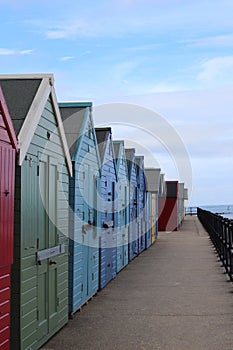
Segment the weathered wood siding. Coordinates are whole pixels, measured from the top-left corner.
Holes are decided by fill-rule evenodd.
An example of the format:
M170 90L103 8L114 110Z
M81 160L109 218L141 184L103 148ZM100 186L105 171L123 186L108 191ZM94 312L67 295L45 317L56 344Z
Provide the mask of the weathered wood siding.
M99 280L99 239L96 225L98 220L96 208L97 194L97 184L99 177L99 166L97 154L97 148L96 139L94 135L95 131L90 122L86 124L86 128L75 159L73 165L74 176L70 181L69 195L70 203L70 234L69 247L70 251L69 264L69 312L71 313L76 311L93 295L97 292Z
M120 144L120 148L118 157L117 162L118 173L117 174L118 178L117 189L117 200L118 204L117 219L118 217L117 224L118 227L117 232L117 273L124 267L128 264L128 233L129 211L129 186L127 165L123 143Z
M138 197L137 190L137 189L136 166L134 160L134 156L131 162L132 164L130 179L129 178L130 184L130 192L129 213L129 259L130 261L135 258L138 254L138 241L137 214L137 195Z
M14 202L15 158L16 150L14 145L12 144L10 132L8 129L5 118L8 118L4 111L3 104L4 103L2 94L0 89L0 350L6 350L10 349L10 311L11 265L13 261L13 233L14 211Z
M59 132L54 114L53 106L50 97L47 102L26 155L25 159L21 167L17 166L16 173L15 200L15 242L14 247L15 257L12 272L12 286L11 349L37 349L44 343L68 321L68 191L69 179ZM52 247L61 244L65 244L65 253L55 256L51 259L45 259L38 264L36 258L37 252L46 248Z
M101 171L101 183L100 187L101 197L101 213L97 214L101 216L101 223L100 252L100 265L99 288L102 289L110 280L116 276L117 264L117 243L116 238L117 230L116 213L117 209L116 205L117 201L115 201L116 197L116 170L114 162L114 154L112 141L111 134L109 134L105 151L105 154L102 162ZM105 228L105 223L113 221L113 227Z
M146 192L145 180L144 167L144 157L140 156L141 157L136 157L137 165L136 169L137 169L137 208L138 216L137 214L138 235L138 253L142 252L145 248L146 234L146 229L145 225L146 223L145 218L145 214Z

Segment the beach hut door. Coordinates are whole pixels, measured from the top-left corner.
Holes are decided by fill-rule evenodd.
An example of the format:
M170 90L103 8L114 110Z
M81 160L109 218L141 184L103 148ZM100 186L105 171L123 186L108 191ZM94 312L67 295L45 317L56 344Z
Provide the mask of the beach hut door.
M52 252L58 245L57 222L57 205L58 171L57 161L52 157L44 155L40 159L38 172L40 205L39 208L40 213L39 218L40 218L37 248L43 258L37 262L38 270L38 282L37 286L38 292L38 326L40 338L51 332L56 326L58 321L57 318L59 310L59 303L57 287L59 278L58 273L59 255L55 256L50 256Z
M94 276L93 270L96 264L95 249L93 248L95 243L94 230L95 222L95 218L94 211L95 213L94 202L94 188L95 180L91 166L85 164L85 196L84 213L85 217L84 218L86 229L84 236L83 244L84 256L84 279L83 283L84 287L83 289L85 301L86 297L92 294L92 288Z

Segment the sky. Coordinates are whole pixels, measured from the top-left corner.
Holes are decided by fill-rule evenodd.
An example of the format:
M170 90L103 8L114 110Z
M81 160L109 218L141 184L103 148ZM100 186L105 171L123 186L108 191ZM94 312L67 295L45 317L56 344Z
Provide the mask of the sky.
M233 0L195 0L118 0L54 1L0 0L1 10L1 21L0 60L1 74L18 73L53 73L55 78L55 88L59 101L93 101L93 114L95 125L112 125L114 139L125 139L127 147L135 146L138 154L145 154L145 166L158 166L164 172L167 180L176 179L185 183L189 190L189 205L233 204L233 163L232 159L233 139L233 7ZM124 120L120 116L125 115Z

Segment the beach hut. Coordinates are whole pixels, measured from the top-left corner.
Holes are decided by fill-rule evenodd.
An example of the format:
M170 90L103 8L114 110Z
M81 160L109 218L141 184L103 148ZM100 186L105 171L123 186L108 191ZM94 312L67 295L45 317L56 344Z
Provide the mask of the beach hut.
M144 162L144 156L136 156L135 159L136 168L137 190L137 221L138 243L138 253L141 253L144 249L145 251L146 243L146 218L145 214L146 194L146 185L145 181Z
M137 219L138 210L137 201L137 177L136 172L135 153L135 149L133 148L128 148L130 149L125 149L126 158L127 162L128 173L129 187L130 185L129 196L130 196L129 203L129 240L128 247L129 261L130 261L135 258L138 254L138 242Z
M20 75L0 76L0 81L18 139L19 154L16 169L15 202L14 253L14 261L12 269L11 318L11 350L38 349L68 321L68 203L68 183L69 177L72 173L72 165L57 102L55 93L53 76L49 74L42 75Z
M146 200L145 213L146 227L145 244L145 249L149 248L152 243L151 240L152 226L151 228L152 216L152 193L148 191L146 193Z
M11 266L13 262L13 236L14 214L14 200L15 158L17 150L17 141L14 129L6 103L1 88L0 89L0 350L10 350L10 310Z
M160 177L159 190L159 198L162 197L166 197L166 186L165 175L164 173L160 173Z
M158 200L160 185L160 173L161 169L159 168L146 168L145 171L146 183L147 197L148 199L146 207L146 212L150 211L150 215L146 215L149 216L149 221L147 230L146 243L147 248L149 245L154 243L156 238L158 234Z
M183 219L184 219L184 183L178 183L178 196L177 201L178 219L178 230L181 227Z
M160 197L159 200L159 214L158 227L159 231L177 231L178 227L178 181L174 180L176 181L166 181L166 196L164 197Z
M124 141L113 141L114 151L116 159L116 167L118 180L117 185L117 205L118 209L117 214L117 273L128 264L128 233L129 211L129 190L128 173L127 164L124 145Z
M178 186L178 226L180 229L180 225L181 226L185 216L185 200L188 200L188 189L184 187L184 183L179 183Z
M72 314L76 311L96 293L98 289L99 277L99 241L97 225L97 186L100 176L100 162L97 141L92 116L92 103L88 102L76 103L59 103L60 110L64 128L67 139L73 166L73 176L70 180L69 185L69 203L70 207L69 214L69 313Z
M98 190L101 197L100 204L98 208L97 215L100 215L100 224L101 228L99 258L99 289L102 289L111 279L115 278L117 269L117 243L116 239L117 229L117 219L116 215L117 209L117 195L116 191L117 179L116 166L113 143L112 136L112 132L110 127L103 128L96 128L96 133L101 163L101 177L100 186Z

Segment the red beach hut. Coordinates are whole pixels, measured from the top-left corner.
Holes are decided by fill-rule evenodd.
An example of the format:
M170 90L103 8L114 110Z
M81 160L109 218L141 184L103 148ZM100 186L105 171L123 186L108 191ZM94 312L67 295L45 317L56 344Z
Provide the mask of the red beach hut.
M159 213L158 226L158 230L161 231L177 231L178 229L178 181L166 181L166 197L159 197L158 208Z
M17 141L14 129L2 91L0 86L0 350L6 350L10 349L10 291L11 269L11 265L13 262L13 229L14 207L14 190L15 168L15 157L17 149Z

